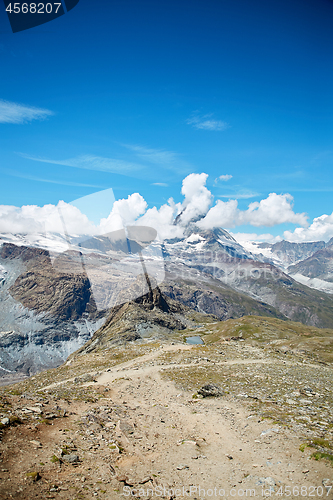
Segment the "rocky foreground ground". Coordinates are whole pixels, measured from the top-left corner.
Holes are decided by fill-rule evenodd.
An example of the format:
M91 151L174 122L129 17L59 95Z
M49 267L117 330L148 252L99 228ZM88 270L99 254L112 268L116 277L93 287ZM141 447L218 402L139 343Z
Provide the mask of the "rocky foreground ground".
M318 338L318 333L296 323L283 333L275 321L262 318L242 319L222 323L216 322L195 331L205 340L205 345L187 345L183 337L192 332L177 333L167 342L148 341L131 342L125 346L115 346L85 355L74 355L60 368L45 372L12 386L1 388L0 499L14 499L24 500L52 498L61 500L135 498L193 499L246 497L305 498L333 498L332 442L333 438L332 365L329 355L332 338L329 331ZM206 392L199 390L206 385L210 386ZM305 335L297 334L300 327Z

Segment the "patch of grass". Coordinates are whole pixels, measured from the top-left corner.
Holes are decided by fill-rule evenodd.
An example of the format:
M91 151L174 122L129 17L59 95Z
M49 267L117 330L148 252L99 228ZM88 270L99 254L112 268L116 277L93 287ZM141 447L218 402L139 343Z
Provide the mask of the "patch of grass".
M55 455L53 455L50 460L52 463L56 463L60 462L59 458Z
M300 445L299 450L302 452L306 451L305 450L308 446L308 444L306 443L304 443Z
M12 415L9 417L10 425L13 426L17 425L22 424L22 422L20 418L16 415Z
M45 418L41 418L39 419L40 423L43 423L47 425L52 425L52 423L50 419Z
M314 438L313 440L312 438L310 445L319 446L325 448L332 449L332 447L330 443L326 440L322 438Z
M333 455L329 454L330 453L318 452L319 451L312 453L311 457L315 459L316 461L324 459L328 460L331 464L333 467Z
M29 478L30 478L35 482L39 480L40 478L39 472L35 471L33 472L26 473L26 477Z

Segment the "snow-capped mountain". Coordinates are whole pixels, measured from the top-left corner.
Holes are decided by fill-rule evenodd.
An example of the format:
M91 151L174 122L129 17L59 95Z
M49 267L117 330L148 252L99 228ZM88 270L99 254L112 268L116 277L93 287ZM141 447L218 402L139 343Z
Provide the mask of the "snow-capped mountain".
M248 314L264 315L290 319L319 327L330 327L333 321L333 289L322 286L322 282L332 285L331 277L332 261L332 243L316 242L308 244L279 243L274 245L261 244L244 247L223 229L203 230L193 220L183 228L183 236L162 243L155 239L156 230L134 226L101 236L79 236L55 234L23 235L0 235L0 376L11 372L28 374L62 363L70 353L84 345L104 322L112 308L137 299L158 284L164 294L198 311L213 314L222 319L235 318ZM310 286L322 288L327 294L300 284L304 277L311 281ZM138 276L148 276L148 279L138 280ZM317 275L313 276L316 262ZM290 262L296 264L288 267Z

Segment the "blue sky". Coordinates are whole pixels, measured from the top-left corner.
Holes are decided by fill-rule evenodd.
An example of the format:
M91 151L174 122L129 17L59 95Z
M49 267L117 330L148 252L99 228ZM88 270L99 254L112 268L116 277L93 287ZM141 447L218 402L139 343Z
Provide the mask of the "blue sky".
M333 2L328 0L235 0L101 1L80 0L79 4L69 13L47 24L23 32L12 34L4 10L0 16L0 204L17 206L55 204L60 200L68 202L104 189L112 188L117 200L136 192L140 193L150 207L160 207L172 196L177 203L182 201L182 180L191 173L207 173L206 185L216 200L238 199L238 208L245 211L249 204L268 198L269 193L291 194L294 199L294 213L308 213L310 225L313 218L332 213L333 173ZM285 221L270 227L240 224L232 231L280 234L287 230L293 231L297 224ZM218 178L229 174L229 180Z

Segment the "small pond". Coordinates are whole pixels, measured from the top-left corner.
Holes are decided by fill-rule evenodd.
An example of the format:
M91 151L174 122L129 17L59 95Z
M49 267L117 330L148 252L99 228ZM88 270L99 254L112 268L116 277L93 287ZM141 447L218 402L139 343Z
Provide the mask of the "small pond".
M189 344L204 344L204 343L200 336L191 336L186 338L186 343Z

